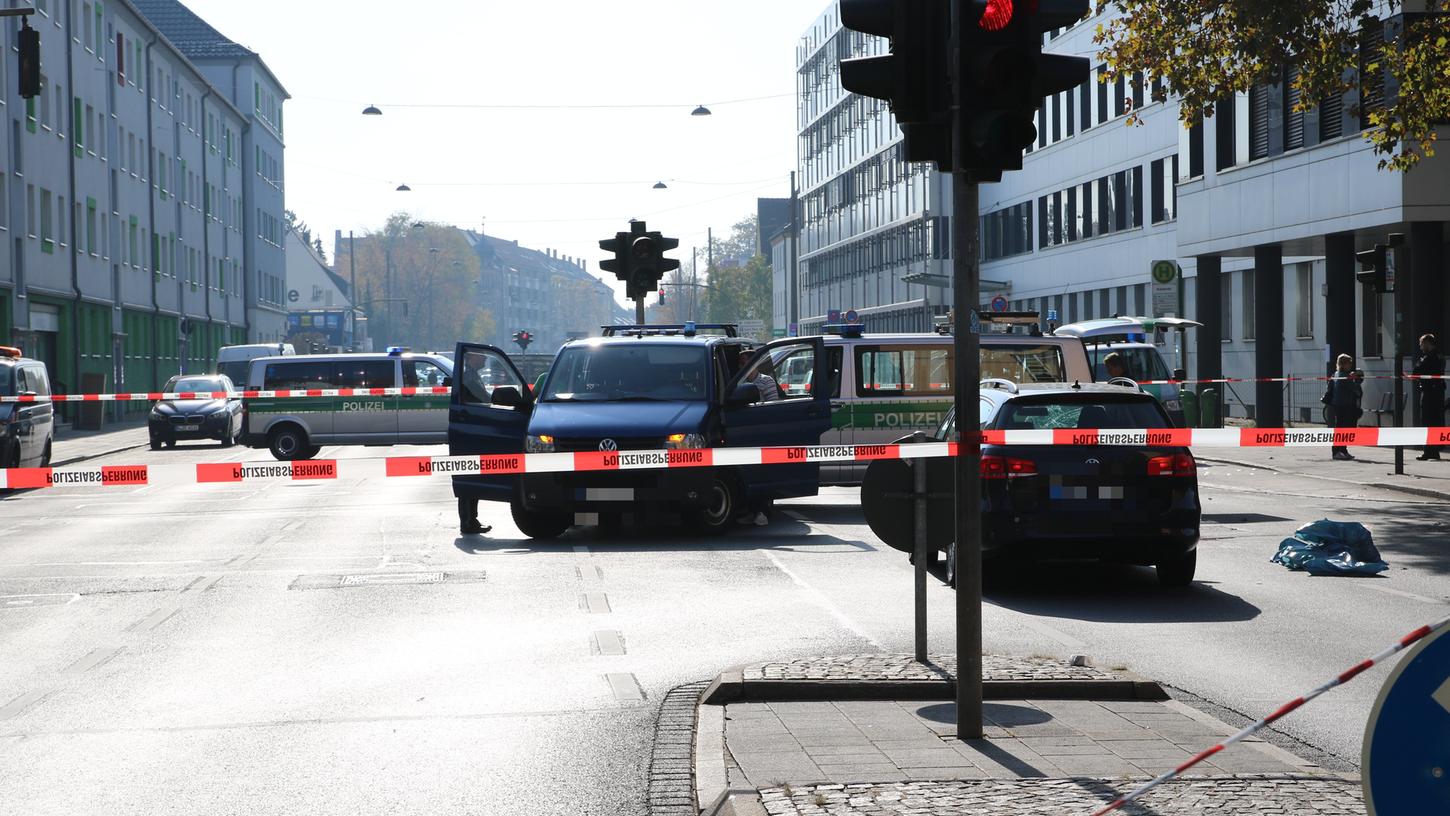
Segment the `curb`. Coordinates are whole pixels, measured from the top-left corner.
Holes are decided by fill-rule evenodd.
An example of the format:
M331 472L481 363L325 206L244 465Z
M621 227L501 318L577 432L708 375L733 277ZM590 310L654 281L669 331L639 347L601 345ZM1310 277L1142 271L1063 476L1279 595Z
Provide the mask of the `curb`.
M1339 484L1373 488L1433 499L1450 500L1450 491L1441 491L1425 488L1387 483L1361 482L1309 473L1303 473L1296 471L1289 471L1272 466L1238 460L1226 459L1204 456L1199 456L1198 460L1219 464L1230 465L1271 472L1276 474L1301 476Z
M104 450L99 450L62 459L53 459L51 467L60 467L131 450L146 447L149 443L148 438L142 438L139 442L129 443L116 442ZM130 428L120 429L117 433L139 430L145 430L144 426L137 428Z
M701 692L709 685L705 680L677 686L664 695L656 722L654 739L647 776L647 805L650 816L699 816L700 810L697 801L697 782L695 772L695 741Z
M796 702L914 700L951 700L955 698L956 687L953 681L894 680L744 680L742 672L737 669L724 672L715 678L701 695L701 704L716 705L743 702ZM1118 678L1097 680L983 680L983 698L987 700L1056 699L1061 700L1166 701L1172 698L1157 682L1121 671Z

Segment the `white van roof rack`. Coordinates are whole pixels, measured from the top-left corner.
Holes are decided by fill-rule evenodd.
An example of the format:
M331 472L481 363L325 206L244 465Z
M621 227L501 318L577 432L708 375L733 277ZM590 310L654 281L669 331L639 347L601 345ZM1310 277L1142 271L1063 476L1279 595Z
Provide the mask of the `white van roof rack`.
M1019 388L1017 383L1010 380L999 378L988 378L980 381L979 386L989 388L1008 391L1013 394L1019 393Z

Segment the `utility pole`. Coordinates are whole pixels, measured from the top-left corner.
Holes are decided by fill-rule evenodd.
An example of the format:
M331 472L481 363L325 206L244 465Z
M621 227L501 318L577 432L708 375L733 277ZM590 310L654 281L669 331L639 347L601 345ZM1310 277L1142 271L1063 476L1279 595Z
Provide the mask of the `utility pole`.
M790 267L788 279L787 310L787 333L791 334L791 326L799 326L799 256L800 234L799 211L799 191L797 185L796 171L790 173L791 193L790 199L791 213L791 226Z
M358 346L357 329L357 321L358 297L356 276L355 245L353 232L349 230L349 255L350 277L350 291L352 306L349 313L350 321L351 350L357 350Z

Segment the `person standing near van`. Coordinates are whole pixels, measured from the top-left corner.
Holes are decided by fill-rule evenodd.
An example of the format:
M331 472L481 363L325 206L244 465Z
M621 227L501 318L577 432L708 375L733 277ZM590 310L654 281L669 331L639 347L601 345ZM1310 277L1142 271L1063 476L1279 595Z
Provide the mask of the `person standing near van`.
M1126 378L1131 379L1127 362L1124 356L1116 352L1111 352L1103 358L1103 363L1106 375L1109 379L1118 378Z
M1446 380L1442 379L1446 372L1445 362L1438 349L1438 343L1435 335L1426 333L1419 340L1421 354L1416 360L1411 374L1432 379L1418 379L1414 381L1414 388L1418 396L1420 424L1430 427L1442 427L1445 423ZM1440 446L1426 446L1422 454L1417 459L1423 461L1440 460Z
M460 526L460 533L464 535L479 535L488 533L493 528L481 524L478 519L478 499L459 497L457 502Z
M1340 354L1336 360L1336 370L1328 385L1323 400L1330 410L1329 418L1333 427L1354 428L1362 415L1361 403L1362 395L1361 374L1353 369L1353 359L1347 354ZM1332 447L1332 458L1336 460L1352 460L1356 458L1349 453L1346 445Z

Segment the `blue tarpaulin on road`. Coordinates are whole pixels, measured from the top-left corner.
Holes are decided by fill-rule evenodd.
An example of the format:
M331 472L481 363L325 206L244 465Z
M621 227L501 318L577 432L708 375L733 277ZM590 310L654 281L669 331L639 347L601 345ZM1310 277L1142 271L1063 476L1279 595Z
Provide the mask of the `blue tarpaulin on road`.
M1324 519L1304 525L1296 531L1294 537L1283 540L1271 561L1293 570L1307 571L1312 575L1374 575L1389 569L1374 544L1371 533L1361 524L1354 522L1341 522Z

